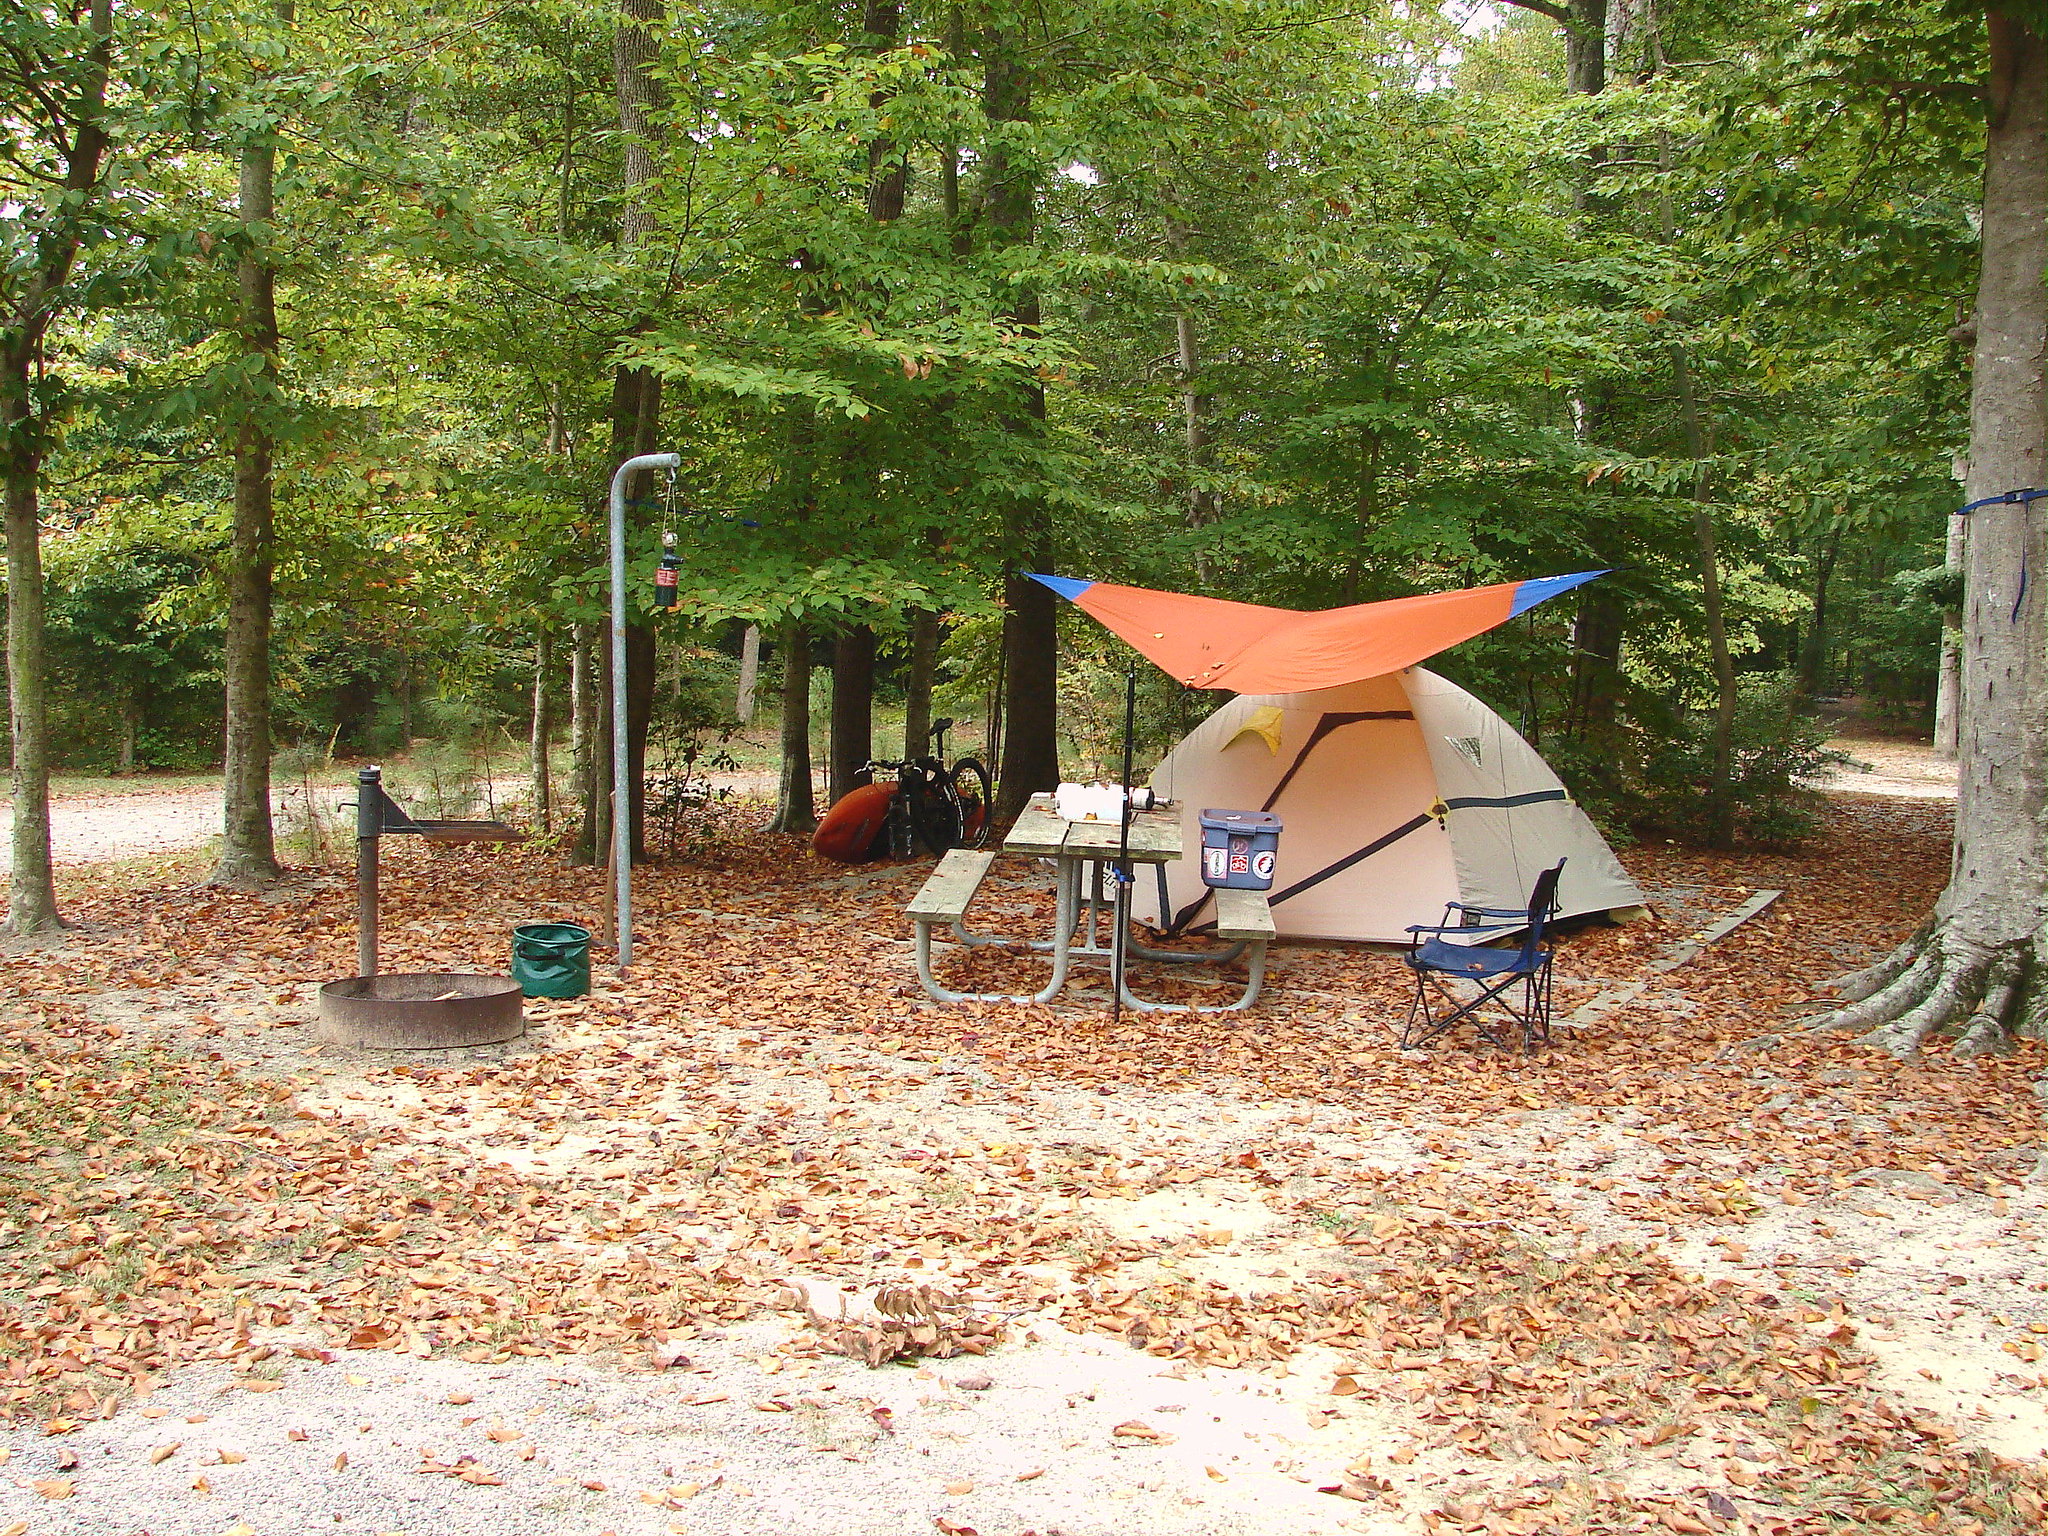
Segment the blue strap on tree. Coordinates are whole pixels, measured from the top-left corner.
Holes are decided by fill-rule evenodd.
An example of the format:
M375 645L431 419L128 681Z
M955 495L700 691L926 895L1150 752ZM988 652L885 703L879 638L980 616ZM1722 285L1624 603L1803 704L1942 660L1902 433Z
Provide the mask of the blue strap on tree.
M2014 490L1973 501L1957 510L1953 515L1966 516L1986 506L2009 504L2024 504L2037 499L2048 498L2048 488L2029 488Z
M2026 504L2038 499L2048 498L2048 488L2024 488L1976 500L1964 506L1952 515L1967 516L1984 507L2009 504ZM2028 591L2029 573L2023 560L2020 571L2018 585L2009 622L2017 623Z

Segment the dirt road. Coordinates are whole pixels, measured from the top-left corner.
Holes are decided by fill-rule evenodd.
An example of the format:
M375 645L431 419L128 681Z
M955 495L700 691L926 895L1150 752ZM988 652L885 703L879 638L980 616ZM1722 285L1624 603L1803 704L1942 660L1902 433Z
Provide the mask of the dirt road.
M51 804L53 859L59 865L76 866L177 851L201 845L221 828L221 797L219 789L185 789L180 788L62 797ZM0 839L11 834L12 808L0 803Z

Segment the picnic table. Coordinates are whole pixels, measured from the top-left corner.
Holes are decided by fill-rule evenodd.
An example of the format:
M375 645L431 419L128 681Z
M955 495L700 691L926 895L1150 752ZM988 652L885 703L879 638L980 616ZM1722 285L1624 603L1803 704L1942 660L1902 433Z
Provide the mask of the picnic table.
M1116 821L1069 821L1056 812L1051 795L1034 795L1004 840L1002 853L1054 860L1056 904L1051 938L1021 941L968 930L964 915L997 856L993 851L954 850L946 855L907 910L915 928L919 979L929 995L941 1002L981 1001L1050 1002L1066 987L1074 961L1108 961L1121 980L1122 1004L1139 1011L1239 1012L1251 1006L1262 986L1267 945L1275 932L1264 892L1219 890L1216 932L1230 947L1208 952L1167 951L1140 946L1115 920L1112 867L1125 852L1123 829ZM931 931L935 926L951 927L958 942L969 947L1021 943L1052 956L1052 974L1045 987L1032 994L961 993L941 986L931 971ZM1136 998L1128 988L1129 958L1168 963L1222 964L1247 951L1252 950L1248 983L1236 1002L1220 1006L1167 1005ZM1179 816L1154 809L1132 816L1127 855L1133 865L1149 865L1163 874L1163 865L1184 855ZM1110 942L1101 942L1105 920Z

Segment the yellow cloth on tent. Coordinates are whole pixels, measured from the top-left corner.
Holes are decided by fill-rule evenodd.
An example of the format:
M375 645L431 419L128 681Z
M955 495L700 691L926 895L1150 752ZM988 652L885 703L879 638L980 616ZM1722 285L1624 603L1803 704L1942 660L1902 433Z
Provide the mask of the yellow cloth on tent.
M1256 708L1226 746L1226 750L1238 740L1247 735L1256 736L1267 744L1270 754L1277 756L1281 750L1283 713L1279 707L1269 705Z

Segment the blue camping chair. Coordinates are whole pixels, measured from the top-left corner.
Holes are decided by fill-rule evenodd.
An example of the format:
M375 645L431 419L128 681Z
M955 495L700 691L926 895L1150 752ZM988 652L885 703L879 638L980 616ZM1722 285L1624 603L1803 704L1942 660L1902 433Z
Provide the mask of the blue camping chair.
M1415 945L1403 956L1416 975L1417 989L1404 1024L1400 1044L1403 1049L1424 1047L1467 1020L1488 1043L1507 1048L1517 1032L1524 1051L1549 1042L1551 1002L1551 952L1547 929L1556 910L1558 883L1565 859L1538 875L1526 909L1491 909L1453 902L1447 905L1442 925L1408 927ZM1494 947L1484 936L1504 937L1520 933L1518 948ZM1465 998L1451 983L1470 982L1478 994Z

